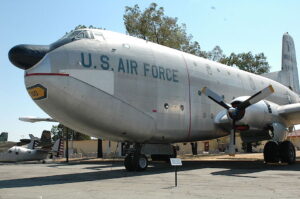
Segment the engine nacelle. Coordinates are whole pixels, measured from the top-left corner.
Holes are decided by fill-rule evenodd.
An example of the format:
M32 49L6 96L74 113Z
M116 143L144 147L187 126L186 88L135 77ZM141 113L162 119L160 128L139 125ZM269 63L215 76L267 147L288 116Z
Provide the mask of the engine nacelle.
M278 116L277 110L280 105L273 103L266 100L262 100L246 108L243 118L236 123L238 125L244 125L248 127L248 129L244 131L241 131L241 136L244 141L249 142L264 140L269 140L271 139L275 141L282 141L286 139L287 133L287 127L283 123ZM240 97L235 99L234 99L232 103L238 103L243 101L249 97Z
M264 129L268 126L269 126L274 122L280 122L277 120L279 120L277 112L278 105L274 103L264 100L262 100L246 108L245 113L241 120L237 121L237 125L247 125L252 129ZM232 103L237 103L242 102L249 97L240 97L233 100Z

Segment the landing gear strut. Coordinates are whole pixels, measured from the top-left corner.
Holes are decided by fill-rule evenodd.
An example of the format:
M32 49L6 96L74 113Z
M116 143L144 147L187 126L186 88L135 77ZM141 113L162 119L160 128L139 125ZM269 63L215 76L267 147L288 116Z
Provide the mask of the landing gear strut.
M143 154L141 154L141 149L140 145L136 144L132 149L129 149L128 153L125 158L124 163L124 165L127 171L141 171L146 169L148 165L148 161L147 157Z
M294 145L289 141L285 141L278 144L279 143L272 141L268 141L270 142L267 142L264 148L264 159L266 163L277 163L280 161L283 163L294 164L296 161L296 154Z

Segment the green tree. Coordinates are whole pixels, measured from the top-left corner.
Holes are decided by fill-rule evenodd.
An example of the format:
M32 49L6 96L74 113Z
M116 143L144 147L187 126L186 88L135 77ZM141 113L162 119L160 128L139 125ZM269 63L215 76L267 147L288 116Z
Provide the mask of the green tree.
M219 45L215 46L212 51L202 51L199 42L195 41L192 41L193 36L186 33L186 25L184 24L179 25L177 17L173 18L168 16L165 16L163 7L158 7L157 3L151 3L148 8L146 8L142 12L137 4L132 7L126 6L125 9L125 14L123 15L124 23L126 30L129 35L144 39L156 43L176 49L202 57L225 64L231 66L236 66L242 70L258 74L269 72L269 66L265 56L261 53L254 55L250 52L246 53L238 53L240 54L231 53L228 57L223 54L223 51Z
M220 46L218 46L218 45L214 47L213 50L206 53L206 58L211 60L214 61L219 62L226 57L223 53L223 51Z
M244 70L252 73L259 74L265 73L269 72L270 68L269 63L268 65L267 59L264 54L265 53L261 53L253 55L251 52L247 52L249 53L238 53L240 54L231 53L230 56L226 57L220 59L220 62L226 65L231 66L235 66L242 70Z
M125 14L123 15L124 23L126 30L129 35L144 39L153 42L189 53L200 56L204 53L200 50L200 46L198 42L192 40L192 35L188 35L186 32L186 25L184 24L179 25L176 16L175 18L169 17L164 15L164 7L158 7L156 3L151 3L149 7L142 12L137 4L133 7L125 6Z
M83 134L79 132L77 132L61 124L60 124L56 126L52 126L51 131L53 141L55 141L60 138L62 138L66 139L66 133L68 133L68 136L70 140L89 140L91 139L90 136Z
M63 125L59 124L60 125L53 125L50 131L52 135L52 140L55 141L58 139L63 138L64 138Z

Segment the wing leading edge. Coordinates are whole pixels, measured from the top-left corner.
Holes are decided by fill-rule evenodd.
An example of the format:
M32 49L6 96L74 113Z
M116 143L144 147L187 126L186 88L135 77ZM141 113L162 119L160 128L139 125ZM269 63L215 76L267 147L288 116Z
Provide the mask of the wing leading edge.
M293 104L283 105L279 107L278 108L277 110L279 115L285 119L289 124L294 125L300 124L300 103L295 103Z

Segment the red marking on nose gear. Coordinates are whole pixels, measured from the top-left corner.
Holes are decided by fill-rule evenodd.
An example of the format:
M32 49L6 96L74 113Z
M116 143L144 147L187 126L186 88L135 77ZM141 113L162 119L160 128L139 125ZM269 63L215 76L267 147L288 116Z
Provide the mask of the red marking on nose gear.
M153 109L152 112L157 112L157 110L155 109Z

